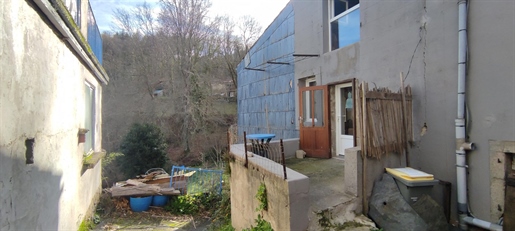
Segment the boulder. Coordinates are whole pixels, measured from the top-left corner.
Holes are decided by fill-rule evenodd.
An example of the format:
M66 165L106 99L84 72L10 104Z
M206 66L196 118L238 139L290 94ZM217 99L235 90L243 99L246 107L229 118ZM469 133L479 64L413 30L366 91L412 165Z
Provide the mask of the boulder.
M386 173L384 173L381 180L376 182L373 189L369 204L369 212L368 214L377 225L385 231L413 231L411 230L424 231L429 229L426 223L408 203L402 197L393 177Z
M425 222L428 226L428 231L435 231L446 230L448 226L444 213L444 209L435 201L428 195L423 195L411 206L417 213Z

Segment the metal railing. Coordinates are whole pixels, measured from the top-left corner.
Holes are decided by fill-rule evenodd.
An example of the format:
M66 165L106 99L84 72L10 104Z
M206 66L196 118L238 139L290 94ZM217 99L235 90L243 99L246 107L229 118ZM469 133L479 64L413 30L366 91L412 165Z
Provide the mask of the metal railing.
M243 135L242 139L236 137L237 135L229 130L228 133L229 146L230 150L234 148L235 149L243 149L241 150L234 150L235 152L242 153L245 159L244 162L244 166L248 168L249 164L249 158L253 158L253 163L257 164L262 167L269 170L274 173L280 176L287 180L287 173L286 169L284 148L283 139L279 139L279 142L268 142L250 141L247 137L246 131ZM231 146L234 142L238 142L239 140L243 140L243 145L236 147Z
M98 28L98 26L90 4L88 4L87 19L87 40L93 52L97 58L100 64L104 63L103 62L103 47L101 34Z
M77 30L73 30L78 40L80 36L76 33L81 33L80 30L83 26L81 22L82 20L81 18L85 15L87 19L87 30L86 39L91 49L91 51L96 57L100 64L104 63L103 62L103 47L101 35L93 12L89 1L87 9L81 9L82 0L74 0L72 1L67 1L64 6L68 10L69 14L75 23L75 25L68 24L71 30L75 26L79 29ZM62 0L50 0L54 6L59 5L57 2ZM63 19L65 18L65 14L61 12L60 14Z

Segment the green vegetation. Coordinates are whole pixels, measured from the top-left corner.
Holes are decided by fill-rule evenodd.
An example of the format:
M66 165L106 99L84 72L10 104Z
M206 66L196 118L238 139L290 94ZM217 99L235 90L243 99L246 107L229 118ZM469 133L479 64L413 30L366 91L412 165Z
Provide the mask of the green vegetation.
M224 184L221 195L216 189L208 193L203 193L184 195L173 197L171 199L165 207L165 210L169 211L173 214L178 215L187 215L209 217L211 218L211 224L209 228L211 230L222 230L231 231L235 229L231 225L231 212L230 189L228 184ZM228 175L223 175L224 182L228 182Z
M126 178L122 172L121 170L122 168L120 165L120 160L122 159L123 155L122 153L116 152L112 152L114 153L110 153L106 154L102 160L102 180L103 188L105 188L109 187L113 185L117 182L119 181L126 180Z
M199 194L191 194L183 195L172 197L169 204L164 208L174 214L183 215L181 214L194 215L198 214L201 209L204 210L210 203L212 199L211 194L197 193Z
M231 223L228 223L224 225L219 227L216 229L211 229L209 230L225 231L235 231L234 227L232 227Z
M261 183L260 187L258 189L256 196L256 198L260 203L258 208L256 208L256 211L260 211L263 210L267 211L268 209L267 192L266 187L264 183Z
M78 231L87 231L92 230L95 226L95 225L90 219L86 219L82 221L79 227Z
M234 229L231 223L231 210L230 187L229 183L224 183L222 187L222 193L217 195L221 196L213 207L212 207L210 212L211 216L211 223L210 230L214 230L233 231ZM223 182L230 182L230 173L224 172L223 178ZM226 163L226 167L230 164Z
M257 212L263 211L267 211L268 209L268 203L266 185L263 183L261 183L259 188L255 197L259 201L259 205L256 209ZM271 228L271 223L263 219L262 215L258 213L258 216L256 220L255 218L256 226L251 226L251 228L249 229L244 229L244 231L273 231L272 226Z
M160 129L156 126L151 124L144 124L134 123L130 130L123 140L120 147L121 151L124 155L120 159L121 169L127 177L132 177L139 174L145 173L148 169L155 168L162 168L166 164L167 158L166 149L167 147L164 136Z
M334 230L348 230L346 229L353 230L355 228L366 226L358 222L353 221L349 221L347 222L342 223L344 224L339 224L339 223L334 225Z
M250 229L245 229L242 231L273 231L272 227L271 226L270 222L267 221L261 218L263 217L259 214L258 213L258 217L255 221L257 225L255 227L253 226L252 225Z
M327 216L330 216L328 209L324 209L326 210L321 210L320 212L316 212L316 214L319 218L318 223L319 221L319 225L325 229L327 229L333 226L330 220L331 218Z

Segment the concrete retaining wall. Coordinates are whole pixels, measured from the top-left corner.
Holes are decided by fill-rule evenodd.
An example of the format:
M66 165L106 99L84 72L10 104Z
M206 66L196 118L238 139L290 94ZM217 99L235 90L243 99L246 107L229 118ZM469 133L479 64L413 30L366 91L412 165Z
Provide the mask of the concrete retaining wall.
M255 221L260 213L265 221L270 222L274 230L306 230L308 226L309 194L309 181L308 177L287 168L287 173L288 179L283 179L282 170L282 166L270 160L256 155L248 158L248 167L244 167L245 158L242 144L231 146L231 154L235 157L234 161L230 163L231 171L231 207L232 225L237 230L241 230L256 225ZM263 182L266 185L268 201L268 210L257 212L260 202L256 198L257 190Z

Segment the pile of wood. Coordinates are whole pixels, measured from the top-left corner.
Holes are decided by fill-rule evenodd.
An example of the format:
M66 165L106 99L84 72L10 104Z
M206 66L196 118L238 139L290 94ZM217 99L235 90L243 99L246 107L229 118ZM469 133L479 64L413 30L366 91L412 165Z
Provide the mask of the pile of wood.
M113 197L128 196L140 196L163 195L180 195L181 192L170 186L170 175L165 172L153 172L146 175L142 175L141 178L131 179L125 180L127 181L117 182L111 189L111 193ZM185 184L187 184L187 177L185 180Z

